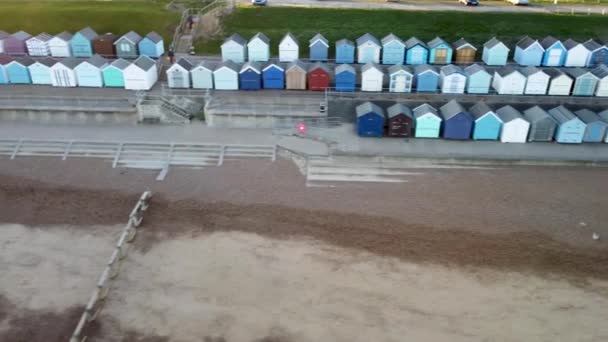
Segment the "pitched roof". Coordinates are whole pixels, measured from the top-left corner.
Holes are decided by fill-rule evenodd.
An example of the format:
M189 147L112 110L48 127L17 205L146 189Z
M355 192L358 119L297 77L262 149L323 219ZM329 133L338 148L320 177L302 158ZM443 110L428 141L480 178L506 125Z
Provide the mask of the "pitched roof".
M502 123L507 123L514 120L519 119L525 120L520 112L511 106L507 105L502 107L497 110L496 111L497 116L504 122Z
M96 68L100 68L107 64L107 60L99 55L97 54L94 55L86 60L85 62L87 62L92 65L98 67Z
M321 33L317 33L314 37L309 40L310 45L312 46L315 42L320 41L324 44L324 45L329 47L329 45L328 41Z
M411 109L403 104L401 103L395 103L395 104L387 108L387 114L388 118L392 118L398 115L403 114L407 116L408 117L413 119L413 115Z
M606 124L596 113L591 111L587 109L580 109L582 110L575 111L575 115L582 121L587 124L593 123L599 121L605 124Z
M413 109L413 115L417 118L429 113L440 119L442 118L438 115L438 114L436 109L430 105L426 103L423 104Z
M509 50L510 50L503 42L499 40L495 37L494 37L485 43L484 44L484 48L492 49L493 48L498 45L502 45L508 49Z
M2 31L0 29L0 39L3 39L8 37L9 36L11 35L7 33L8 32Z
M281 44L288 38L290 39L297 44L299 44L299 42L297 38L292 34L289 32L287 32L284 37L283 37L279 43L280 44Z
M532 45L538 42L537 40L533 39L528 36L525 36L516 43L516 46L524 50L528 48Z
M397 36L392 33L390 33L381 40L382 45L384 45L392 41L396 41L402 45L405 46L404 42Z
M525 76L528 77L539 72L543 72L542 69L532 66L527 66L523 68L522 67L519 71Z
M17 62L22 65L27 67L35 63L35 60L29 57L25 56L26 57L20 57L15 59L14 61Z
M308 71L312 71L317 69L321 69L328 73L328 75L331 71L329 65L328 65L325 63L319 62L315 62L317 63L312 64L309 69Z
M193 70L198 68L201 67L207 70L212 71L214 70L210 67L209 62L203 60L196 64L193 68Z
M92 28L88 27L85 28L77 32L77 34L79 34L85 37L86 39L91 40L92 40L98 36L98 35Z
M119 58L112 62L110 65L118 69L123 70L128 67L131 63L125 59Z
M489 72L482 66L478 64L473 64L468 66L464 69L464 73L470 76L480 71L489 74Z
M243 46L247 44L247 42L242 36L237 33L235 33L233 34L224 40L223 44L228 43L226 42L232 41L236 42L238 44Z
M572 112L562 105L559 106L551 109L547 112L560 124L562 124L577 118Z
M494 110L488 105L484 102L477 102L476 104L469 109L469 112L473 117L476 120L484 116L488 113L490 112L494 113Z
M415 37L412 37L405 41L406 48L410 49L416 45L419 45L423 47L428 49L428 46L422 41Z
M154 61L150 58L143 55L139 57L132 63L137 66L141 69L145 71L149 70L156 65Z
M552 36L548 36L546 37L540 41L540 44L545 50L552 46L556 43L560 42L561 43L558 39Z
M37 38L35 39L45 42L47 42L54 37L49 34L44 32L39 34L32 38Z
M117 36L112 33L104 33L106 34L99 35L93 40L96 41L109 41L113 43L116 41L117 37Z
M57 64L60 64L70 69L74 69L79 63L80 65L81 60L74 57L67 57L69 58L65 58L59 59Z
M504 77L513 73L518 73L522 75L515 67L509 66L508 67L500 68L494 72L498 73L501 77Z
M527 109L523 111L524 118L528 121L532 123L540 121L548 118L554 121L554 120L545 110L538 106L534 106L532 107Z
M384 116L384 112L381 107L373 103L368 101L356 107L356 113L357 117L360 117L369 113L372 112L376 113L380 115Z
M466 111L464 107L458 102L453 99L439 108L442 116L444 120L448 120L460 113L466 113Z
M162 39L164 38L154 31L152 31L147 34L146 35L145 37L154 43L158 43L164 40Z
M477 50L477 48L473 45L467 41L463 38L460 38L460 39L456 41L452 44L453 48L457 50L462 48L468 46L475 50Z
M298 59L295 60L289 63L287 68L286 71L288 71L294 68L298 68L305 72L307 71L306 65L301 61Z
M404 71L410 74L412 74L412 72L410 68L404 65L400 64L395 64L397 65L393 65L388 68L388 73L391 74L401 71Z
M461 67L458 66L453 64L449 64L444 66L440 69L442 74L447 76L455 73L463 74L464 76L464 73Z
M230 60L226 60L221 63L215 68L214 72L222 68L227 68L237 73L238 73L239 69L238 65Z
M70 33L66 31L64 31L54 36L54 38L60 39L66 42L68 42L72 39L73 35Z
M594 51L601 48L603 46L592 39L590 39L583 43L583 45L590 51Z
M565 76L569 78L570 78L565 72L557 68L547 68L542 70L552 78L560 77L561 76Z
M377 38L376 38L372 35L368 33L365 33L365 34L358 38L357 39L356 41L357 45L362 45L368 42L370 42L380 47L380 43Z
M284 71L285 70L283 66L279 63L278 62L274 62L268 61L270 62L266 62L262 67L262 71L266 71L268 68L273 67L280 69L282 71Z
M119 41L118 40L126 39L132 43L135 44L137 44L142 38L139 34L133 31L129 31L129 32L120 37L115 44Z
M444 44L448 45L446 41L439 37L435 37L435 38L427 43L428 47L431 49L436 47L442 44Z
M592 70L592 73L599 78L602 79L608 76L608 66L602 64Z
M175 64L176 64L188 71L189 71L193 68L193 64L188 60L187 59L182 57L177 60Z
M270 39L264 34L260 32L257 33L257 34L252 37L249 41L249 43L250 43L255 40L258 39L265 43L265 44L269 45L270 41Z
M262 70L261 65L259 62L251 61L247 61L249 62L244 63L241 68L239 72L240 73L246 71L247 69L251 69L256 72L256 73L261 74Z
M32 37L30 34L24 31L19 31L17 32L12 34L11 36L19 40L24 41Z
M355 45L353 41L346 39L341 39L336 42L336 45L344 45L344 44L353 46Z
M563 42L564 47L568 50L569 50L575 47L580 44L580 43L572 39L567 39L567 40Z
M604 120L606 122L608 122L608 109L607 109L603 111L598 113L598 116Z
M375 69L381 72L383 72L383 71L379 65L375 63L371 62L368 62L370 63L366 63L362 68L361 66L361 72L363 73L369 71L367 70Z
M416 74L420 74L428 71L432 71L434 73L438 75L437 69L433 66L428 64L420 64L415 67L414 70Z
M36 63L38 63L48 67L50 67L57 63L58 62L54 59L50 57L44 57L44 58L37 60Z
M345 71L355 74L356 74L356 70L355 69L352 65L348 64L339 64L335 69L335 73L336 75L342 72L346 72Z
M567 68L566 71L569 75L575 78L577 78L587 74L594 75L592 76L597 77L590 71L586 69L580 68L576 67L578 68Z
M4 65L9 63L14 60L13 59L11 56L5 53L0 53L0 65Z

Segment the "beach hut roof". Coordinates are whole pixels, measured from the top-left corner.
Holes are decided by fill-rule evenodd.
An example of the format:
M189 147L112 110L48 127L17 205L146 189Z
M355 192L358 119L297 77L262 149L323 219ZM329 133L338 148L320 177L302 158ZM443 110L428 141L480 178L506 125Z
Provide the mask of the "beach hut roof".
M484 67L478 64L473 64L469 66L467 66L464 70L464 72L469 76L481 71L488 73Z
M440 111L445 120L451 119L453 117L458 114L466 111L462 105L454 99L452 100L440 107Z
M557 122L561 124L569 121L576 118L576 115L562 105L559 106L554 108L553 108L548 111L551 115Z
M32 37L30 34L24 31L19 31L11 35L13 36L13 37L19 40L24 41Z
M425 103L421 105L415 108L414 107L413 113L416 118L418 118L424 115L429 113L433 115L438 118L440 118L438 114L436 109L432 106L426 103Z
M227 60L222 62L218 65L217 66L215 70L218 70L225 67L233 71L238 73L239 69L238 65L232 61L231 60Z
M420 64L422 65L417 65L414 70L416 74L424 73L425 72L430 71L438 75L437 69L433 66L428 64Z
M74 57L67 57L69 58L65 58L59 59L58 63L63 65L71 69L73 69L82 62L81 61L81 60Z
M348 39L341 39L336 42L336 45L348 45L353 46L355 45L354 42Z
M180 66L186 70L189 71L193 68L193 64L188 60L187 59L182 57L177 60L176 64Z
M149 70L156 65L154 61L150 58L146 56L140 56L132 63L137 66L143 70L147 71Z
M77 32L89 40L92 40L98 36L98 35L92 28L88 27L87 27Z
M320 33L317 33L316 35L312 37L309 41L310 45L311 45L318 41L321 41L324 45L329 46L328 40Z
M144 37L155 43L158 43L164 40L163 39L159 34L154 31L151 31Z
M445 75L450 75L455 73L464 74L462 68L456 65L450 64L445 66L444 65L441 69L441 72Z
M351 73L355 74L356 72L355 68L352 65L348 64L339 64L335 69L335 73L338 74L342 72L347 71Z
M408 48L408 49L413 47L416 45L420 45L424 47L424 48L428 48L428 46L422 41L415 37L412 37L405 41L406 48Z
M572 39L567 39L567 40L563 42L563 44L567 50L569 50L575 47L580 44L580 43Z
M575 112L576 116L582 121L587 124L588 124L599 121L603 122L603 120L594 112L588 109L582 109Z
M373 103L368 101L356 107L356 111L357 117L360 117L369 113L373 112L383 116L384 112L381 107Z
M528 48L532 45L538 41L528 36L525 36L516 43L516 46L519 47L524 50Z
M487 103L483 102L479 102L472 106L469 111L473 117L477 120L485 115L490 112L494 112L494 111Z
M111 63L110 65L117 68L118 69L123 70L131 64L130 62L124 59L120 58Z
M240 72L243 72L248 69L252 69L254 71L259 74L261 74L262 70L261 65L259 62L253 61L248 61L241 66Z
M546 119L547 117L552 119L553 120L549 114L543 109L537 105L527 109L523 112L526 119L531 122L537 122L541 120Z
M358 45L362 45L369 41L370 42L378 46L380 46L380 43L377 38L376 38L372 35L368 33L366 33L360 37L356 40L357 44Z
M411 74L412 72L410 68L402 64L397 64L389 67L388 70L389 74L392 74L400 71L404 71Z
M391 33L381 39L382 45L384 45L392 41L396 41L403 45L405 45L403 41L397 36L392 33Z
M398 115L403 114L407 116L408 117L413 119L413 115L411 109L403 104L401 103L397 103L387 108L387 114L388 118L392 118Z
M265 44L269 44L270 40L264 33L260 32L257 33L257 34L252 37L249 41L250 42L251 42L256 39L258 39L265 43Z
M588 50L593 51L594 51L601 48L603 46L592 39L590 39L583 43L583 44Z
M486 48L490 49L498 45L504 45L506 48L506 46L503 42L499 40L495 37L494 37L485 43L484 44L484 48ZM507 48L508 50L508 47Z
M361 71L362 73L372 69L375 69L381 72L382 72L382 70L379 65L375 64L377 63L370 62L366 64L361 68Z
M302 61L298 60L294 60L288 64L287 71L292 69L294 68L298 68L302 70L302 71L306 71L307 70L306 66Z
M57 38L62 40L66 42L68 42L72 39L73 35L70 33L66 31L65 31L56 35L55 38Z
M58 62L54 59L50 57L44 57L44 58L37 60L36 63L39 63L45 66L50 67L57 63Z
M545 49L547 49L549 48L559 41L558 39L552 36L548 36L546 37L540 41L540 45Z
M463 38L460 38L460 39L454 42L453 45L454 49L458 50L466 46L467 46L475 50L477 50L477 48L473 45L467 41Z
M246 45L247 41L240 35L237 33L235 33L233 34L224 40L224 43L226 43L230 41L233 41L240 45Z
M509 105L499 108L496 112L496 113L504 123L505 123L518 119L523 119L523 117L521 113L510 105Z

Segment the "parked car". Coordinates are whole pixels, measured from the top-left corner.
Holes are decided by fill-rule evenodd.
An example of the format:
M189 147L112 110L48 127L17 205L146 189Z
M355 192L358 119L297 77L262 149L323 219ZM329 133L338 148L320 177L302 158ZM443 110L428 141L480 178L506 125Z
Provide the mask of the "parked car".
M263 6L267 4L267 0L251 0L252 5L256 5Z
M527 0L506 0L508 1L514 5L528 5L529 3L529 1Z
M478 0L458 0L459 2L467 6L477 6L479 4Z

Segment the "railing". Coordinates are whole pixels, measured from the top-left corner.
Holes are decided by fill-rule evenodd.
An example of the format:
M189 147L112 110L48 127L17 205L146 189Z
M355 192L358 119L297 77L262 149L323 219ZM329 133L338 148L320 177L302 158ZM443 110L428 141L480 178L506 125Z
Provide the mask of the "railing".
M152 195L151 191L147 191L142 194L129 216L128 222L124 229L106 266L103 271L79 321L70 339L70 342L83 342L87 340L87 336L86 329L90 323L96 319L101 310L110 290L110 283L118 274L120 270L120 264L127 254L128 247L135 237L137 233L137 229L140 225L143 219L143 215L148 207L148 202Z

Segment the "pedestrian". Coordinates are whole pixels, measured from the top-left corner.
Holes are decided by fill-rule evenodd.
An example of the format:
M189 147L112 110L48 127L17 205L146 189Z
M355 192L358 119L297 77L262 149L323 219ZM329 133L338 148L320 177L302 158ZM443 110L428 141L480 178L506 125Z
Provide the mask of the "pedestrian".
M169 60L172 65L174 62L174 58L175 54L172 48L170 50L169 48L168 54Z

